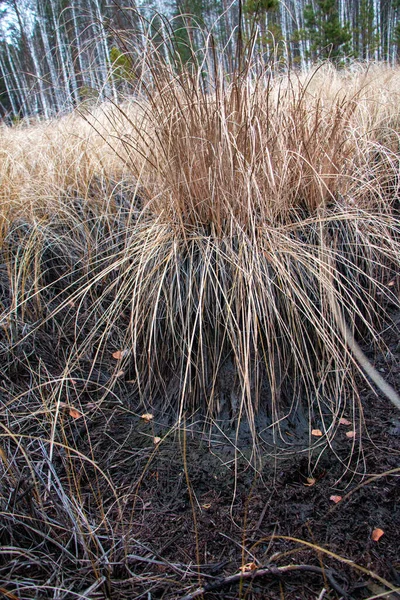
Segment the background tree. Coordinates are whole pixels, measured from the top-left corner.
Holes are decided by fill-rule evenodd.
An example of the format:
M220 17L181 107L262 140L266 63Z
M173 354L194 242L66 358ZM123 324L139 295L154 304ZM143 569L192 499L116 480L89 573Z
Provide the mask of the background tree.
M352 37L348 23L341 24L340 20L337 0L316 0L315 5L315 10L310 3L305 7L304 12L305 24L311 44L311 51L313 59L327 59L336 60L343 57L351 52L350 42Z
M261 43L264 53L269 54L271 53L271 41L274 47L275 38L281 39L281 30L277 23L269 20L270 13L275 13L279 7L279 0L246 0L243 6L244 13L249 17L257 22L260 29L261 39Z
M132 79L123 76L129 68L129 52L139 53L144 36L149 35L162 51L166 61L172 60L171 38L179 61L187 62L205 43L197 24L212 35L214 43L225 49L225 69L232 70L235 61L240 9L242 38L245 42L256 31L255 46L275 66L278 58L283 66L306 68L315 60L341 61L346 57L367 60L382 60L394 66L400 58L400 0L241 0L142 0L136 4L133 0L0 0L0 111L15 117L34 115L48 117L61 111L68 111L85 99L115 99L129 90Z

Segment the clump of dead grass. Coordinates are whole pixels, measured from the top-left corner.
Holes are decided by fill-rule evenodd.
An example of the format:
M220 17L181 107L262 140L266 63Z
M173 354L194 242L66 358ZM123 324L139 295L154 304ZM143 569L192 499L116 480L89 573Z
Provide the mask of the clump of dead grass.
M355 398L354 361L338 321L338 310L355 336L377 339L376 327L388 302L395 302L392 283L398 268L399 246L397 218L398 190L397 104L386 100L397 96L398 72L381 69L339 74L326 67L300 78L294 74L277 75L248 56L244 68L226 75L212 51L189 66L176 69L151 47L139 58L143 79L132 102L78 115L28 129L3 130L1 178L6 195L3 213L3 236L10 298L5 309L4 324L12 318L22 325L15 335L6 327L9 348L51 324L68 304L75 307L73 342L60 369L65 377L79 369L83 356L107 368L111 389L122 371L134 385L138 408L164 416L169 422L197 413L226 425L248 424L254 441L263 429L272 428L287 443L279 425L292 417L321 430L330 440L348 397ZM122 350L123 359L117 366L110 357L114 350Z
M257 439L257 421L267 428L286 421L287 416L302 415L330 438L347 399L355 389L353 358L338 322L343 316L354 335L376 338L375 326L387 301L396 301L389 286L398 268L398 230L396 218L398 186L398 150L386 142L397 108L388 115L385 88L373 103L369 73L357 74L348 91L340 88L335 78L336 92L324 86L332 72L312 74L303 80L293 75L276 76L252 67L251 56L245 70L225 75L214 56L177 73L156 53L147 53L147 86L139 90L137 100L142 118L139 124L121 106L115 116L132 132L126 143L143 210L121 253L115 256L114 268L118 270L118 296L113 283L104 293L113 296L97 323L99 330L108 331L108 323L117 321L123 304L127 327L120 344L131 357L123 363L130 366L144 410L181 417L200 411L208 417L237 425L245 421ZM397 81L385 74L389 88ZM313 79L323 78L319 87Z

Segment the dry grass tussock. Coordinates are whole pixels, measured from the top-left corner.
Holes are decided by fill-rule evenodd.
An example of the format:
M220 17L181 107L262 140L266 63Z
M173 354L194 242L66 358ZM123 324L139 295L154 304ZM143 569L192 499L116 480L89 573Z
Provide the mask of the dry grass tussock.
M3 325L7 355L21 344L57 322L68 301L76 306L74 335L58 368L68 378L85 355L96 365L107 364L112 350L126 350L124 359L113 371L128 370L142 409L169 415L171 422L200 410L203 416L234 422L247 421L256 439L255 419L273 427L288 415L305 411L308 421L318 419L324 433L329 434L344 408L346 393L352 390L352 359L337 321L337 306L354 333L376 337L375 324L394 295L388 286L397 270L399 256L397 219L399 155L398 122L399 71L378 66L339 72L324 66L311 75L274 77L248 69L229 78L214 67L206 90L200 69L174 76L169 66L152 58L147 66L152 85L142 86L135 99L120 106L105 106L50 122L1 130L1 222L5 295Z
M274 75L251 65L228 77L215 64L177 73L153 55L147 62L138 94L126 103L83 110L51 122L0 129L1 249L0 274L1 456L11 494L2 496L2 510L29 549L31 542L59 549L64 575L75 568L74 553L82 557L81 572L92 569L102 586L126 550L133 521L121 516L126 508L125 483L114 481L108 470L117 456L108 454L101 440L91 440L91 426L117 410L131 416L151 412L160 437L174 434L176 423L221 430L239 449L243 439L254 449L268 445L300 450L317 443L310 430L321 430L317 445L332 441L340 416L359 413L356 381L357 367L339 322L343 318L357 340L367 337L377 343L388 308L396 305L400 252L398 217L400 71L377 66L338 72L326 66L305 75ZM44 595L63 586L52 578L52 555L26 549L15 571L16 579L30 563L24 590L43 582ZM67 421L70 407L84 415L79 431ZM13 511L27 493L30 506ZM10 533L9 546L17 552L16 534Z

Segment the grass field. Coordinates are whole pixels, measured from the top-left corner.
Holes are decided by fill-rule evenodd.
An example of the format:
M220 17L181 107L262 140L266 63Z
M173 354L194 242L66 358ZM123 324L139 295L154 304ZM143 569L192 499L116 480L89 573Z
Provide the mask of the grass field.
M338 71L326 64L310 73L273 74L252 64L228 77L215 66L209 69L209 88L203 82L204 65L177 74L152 56L136 95L119 105L80 106L75 113L46 122L23 123L0 129L0 311L0 502L1 520L0 591L8 598L194 598L202 584L212 583L209 598L393 598L400 581L393 512L398 464L398 397L391 386L381 398L373 394L374 381L384 393L382 374L395 386L398 372L400 124L400 70L374 65ZM372 508L357 530L361 504L353 501L361 490ZM328 499L340 492L352 510L341 521L341 506ZM381 514L383 541L370 542L378 510ZM367 379L364 360L376 359L380 369ZM243 566L244 580L220 583L219 577L236 574ZM354 524L347 536L345 519Z

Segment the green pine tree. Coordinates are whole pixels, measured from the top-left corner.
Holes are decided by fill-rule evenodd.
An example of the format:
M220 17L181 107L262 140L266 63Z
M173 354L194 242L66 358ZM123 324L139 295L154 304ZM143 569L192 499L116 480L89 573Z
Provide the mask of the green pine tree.
M253 16L258 14L262 14L269 11L277 9L279 5L279 0L246 0L243 6L244 12L248 13L248 14Z
M316 0L316 10L313 9L312 5L307 5L304 10L305 27L307 36L311 43L311 56L315 59L330 59L334 61L342 58L349 54L351 49L350 42L352 38L349 24L341 25L339 15L337 0Z
M268 13L274 13L279 6L279 0L245 0L243 7L244 14L251 18L256 20L260 27L261 39L261 44L263 51L269 54L275 50L274 46L282 37L281 29L279 23L267 23L267 17Z
M366 60L372 58L377 42L377 33L374 24L374 7L373 0L360 0L360 25L361 51L360 56Z

